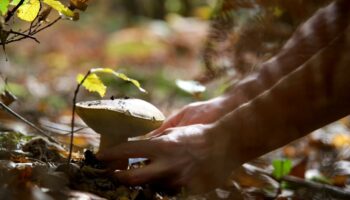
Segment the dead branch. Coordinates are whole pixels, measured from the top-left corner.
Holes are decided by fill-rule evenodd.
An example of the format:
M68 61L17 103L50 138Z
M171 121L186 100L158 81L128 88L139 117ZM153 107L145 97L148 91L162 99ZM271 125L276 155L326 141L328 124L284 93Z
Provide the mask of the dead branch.
M1 102L0 101L0 105L1 109L2 109L10 114L21 121L25 123L37 131L38 131L39 134L49 139L50 142L53 142L57 144L61 144L54 139L47 133L35 125L31 122L26 119L17 113L7 106Z
M247 171L260 173L268 176L277 181L284 181L289 183L298 188L308 188L314 191L321 191L328 194L332 197L338 199L343 199L345 200L350 199L350 190L345 189L330 185L319 183L288 175L283 177L279 180L277 180L273 177L272 173L268 171L252 165L250 164L244 164L243 166Z

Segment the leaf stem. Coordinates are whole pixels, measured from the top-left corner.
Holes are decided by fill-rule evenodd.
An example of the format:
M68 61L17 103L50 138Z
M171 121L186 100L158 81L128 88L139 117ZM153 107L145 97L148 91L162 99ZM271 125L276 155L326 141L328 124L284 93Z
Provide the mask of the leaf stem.
M18 32L11 30L10 33L17 35L23 36L23 37L32 39L33 40L38 43L40 43L40 41L36 38L28 34L23 33L19 32Z
M73 148L74 130L75 119L76 101L79 90L81 86L87 78L91 73L91 70L89 70L84 77L80 83L79 82L75 90L73 98L72 112L71 125L71 130L70 135L71 133L70 143L69 152L68 161L68 165L70 164L72 155Z

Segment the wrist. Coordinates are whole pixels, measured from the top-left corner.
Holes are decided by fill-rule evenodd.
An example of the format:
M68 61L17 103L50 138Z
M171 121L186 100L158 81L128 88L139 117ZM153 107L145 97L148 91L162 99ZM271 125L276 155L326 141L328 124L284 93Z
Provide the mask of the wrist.
M225 166L227 170L232 170L238 167L243 164L238 157L239 152L240 152L235 144L232 144L232 135L230 129L227 129L219 123L217 122L207 125L207 127L206 136L211 150L210 151L213 156L214 157L219 158L221 159L216 162L224 161L225 162Z

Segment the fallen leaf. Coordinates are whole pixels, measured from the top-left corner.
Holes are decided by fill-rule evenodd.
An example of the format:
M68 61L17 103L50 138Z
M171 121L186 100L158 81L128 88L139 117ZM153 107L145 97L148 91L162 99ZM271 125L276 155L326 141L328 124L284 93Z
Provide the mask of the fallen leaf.
M341 133L339 134L337 134L332 138L331 143L333 145L337 148L341 148L348 147L350 146L350 135Z

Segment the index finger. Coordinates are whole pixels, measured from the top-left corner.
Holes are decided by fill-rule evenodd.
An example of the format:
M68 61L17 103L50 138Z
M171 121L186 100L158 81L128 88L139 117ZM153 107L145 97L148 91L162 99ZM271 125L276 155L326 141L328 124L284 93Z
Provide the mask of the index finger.
M179 112L171 116L157 129L147 134L148 137L156 137L163 134L162 133L167 129L170 128L177 126L178 123L181 118L182 118L183 112Z

